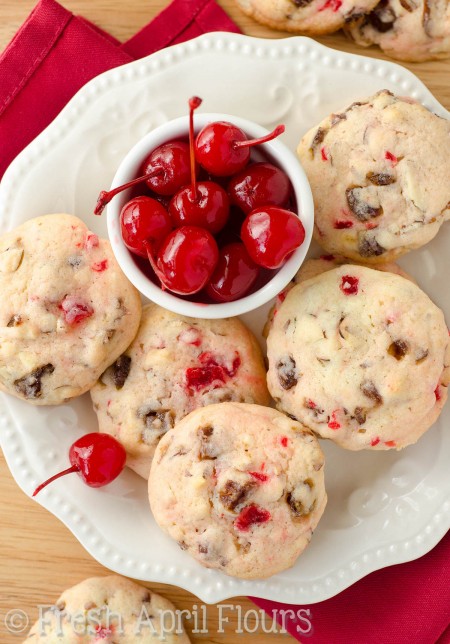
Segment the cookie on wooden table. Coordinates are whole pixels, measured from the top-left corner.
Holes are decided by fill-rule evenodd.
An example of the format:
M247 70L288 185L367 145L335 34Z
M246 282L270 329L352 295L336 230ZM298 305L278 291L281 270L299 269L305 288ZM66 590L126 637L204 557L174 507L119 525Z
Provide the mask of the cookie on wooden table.
M98 416L100 431L110 433L122 443L127 451L127 464L144 478L148 478L152 458L160 438L181 419L196 408L215 403L227 401L268 404L270 399L266 383L266 372L261 352L255 337L238 318L210 320L190 318L170 312L153 303L143 308L142 321L135 340L127 350L102 376L91 392L94 408Z
M317 0L236 0L238 5L246 15L271 28L298 33L317 35L331 33L337 31L348 21L355 17L369 12L377 5L377 0Z
M327 252L340 254L362 263L387 263L410 250L423 246L437 234L442 224L450 218L450 121L434 114L412 99L397 97L386 89L369 98L355 103L343 111L330 115L303 137L298 148L298 153L312 188L315 206L314 237Z
M299 423L271 408L239 403L224 403L198 409L186 417L160 441L152 465L149 481L149 496L152 511L157 522L179 545L204 566L217 569L233 576L250 579L265 578L291 567L308 544L324 510L326 502L323 467L324 457L315 435Z
M268 385L278 409L296 418L320 436L330 439L349 450L402 448L416 442L438 417L445 403L450 376L450 347L448 331L442 311L411 281L394 274L356 265L344 265L297 284L290 290L274 316L267 340L269 365Z
M414 62L436 59L446 58L450 56L450 2L446 0L381 0L372 11L351 21L345 25L345 30L359 45L366 46L377 44L387 54L391 57L400 60Z
M81 220L68 214L53 214L32 219L0 237L0 389L36 405L58 404L87 391L94 385L100 375L128 346L137 332L141 314L140 296L122 272L115 259L109 242L94 235Z
M75 586L64 591L52 608L46 611L41 618L32 628L24 644L88 644L106 642L113 644L153 644L158 641L163 641L169 644L189 644L190 640L182 628L181 620L177 619L175 607L170 601L146 588L123 577L113 575L105 577L97 577L86 579Z

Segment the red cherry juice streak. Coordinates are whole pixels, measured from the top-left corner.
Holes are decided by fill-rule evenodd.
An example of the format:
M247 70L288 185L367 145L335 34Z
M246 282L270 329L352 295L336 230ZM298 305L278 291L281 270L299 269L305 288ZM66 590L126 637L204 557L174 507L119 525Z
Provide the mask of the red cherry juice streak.
M326 151L324 147L322 147L321 150L321 157L323 161L328 161L328 157Z
M94 312L93 308L87 303L76 296L67 295L58 307L63 311L64 321L71 326L79 323L92 316Z
M288 445L288 440L289 440L286 436L282 436L284 437L281 437L280 442L283 447L287 447Z
M87 251L89 251L99 246L99 239L97 235L93 233L88 233L85 240L84 246Z
M93 264L92 263L91 269L95 272L104 272L108 267L108 261L109 260L105 259L101 261Z
M435 393L436 401L442 400L441 399L441 394L439 385L438 385L435 390L434 393Z
M269 480L269 476L261 472L249 472L250 475L257 480L261 482L265 482Z
M394 447L396 446L396 442L393 440L389 440L391 441L385 441L385 443L384 444L389 447Z
M354 295L358 293L359 280L357 277L345 275L341 279L340 290L346 295Z
M371 446L375 446L380 443L380 439L381 438L377 437L371 440Z
M249 531L252 526L268 522L271 518L270 512L254 504L252 504L242 509L240 513L234 522L234 526L239 530L244 532Z
M232 368L228 369L225 365L219 364L213 356L209 352L205 352L199 355L199 361L202 363L202 367L195 367L187 369L186 374L186 383L189 390L198 392L215 382L220 383L225 383L230 378L234 377L241 363L240 357L237 353L233 361Z
M352 221L348 220L336 220L334 223L334 228L337 229L345 229L352 228L354 224L353 223Z

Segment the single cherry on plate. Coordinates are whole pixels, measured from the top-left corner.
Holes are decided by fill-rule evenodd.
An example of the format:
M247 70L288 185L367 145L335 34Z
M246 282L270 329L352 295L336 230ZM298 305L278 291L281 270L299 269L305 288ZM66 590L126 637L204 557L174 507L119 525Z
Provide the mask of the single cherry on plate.
M144 196L139 196L132 199L123 206L120 215L120 222L122 238L127 248L132 252L143 257L147 257L147 251L144 242L147 241L153 246L158 246L173 229L173 225L170 217L167 211L160 202L150 197Z
M305 231L301 221L295 214L290 211L273 206L256 208L245 218L241 231L241 237L250 256L258 265L271 269L277 269L284 263L291 253L303 243L305 236Z
M250 160L250 148L259 144L270 141L282 134L285 129L283 125L277 126L274 131L262 137L250 141L244 131L232 123L224 121L217 121L208 124L201 130L197 136L195 144L195 153L197 161L207 172L217 176L230 176L242 170Z
M215 270L206 288L207 295L213 300L219 302L227 302L234 301L244 296L248 292L255 282L259 273L259 268L251 258L242 242L235 242L227 245L220 249L219 254L219 259Z
M288 203L291 193L291 185L288 177L280 168L268 162L255 163L245 168L231 179L228 185L228 193L231 204L238 206L246 215L257 207L273 205L280 207L285 207Z
M194 226L182 226L169 234L164 241L156 254L147 243L148 258L153 269L160 282L163 289L167 289L176 294L194 294L201 290L210 279L218 260L218 248L214 237L205 229Z
M191 184L180 189L173 197L169 205L170 215L176 226L189 225L200 226L215 234L223 228L227 221L229 213L229 199L224 189L218 184L212 181L206 181L196 182L196 166L194 150L194 125L193 120L194 110L203 102L197 97L192 97L189 101L190 114L189 133L189 138L191 173Z
M72 444L69 450L69 459L71 467L54 475L38 486L33 493L34 498L42 489L55 480L70 473L77 473L88 486L95 488L105 486L114 480L122 471L126 462L126 453L124 447L113 437L108 434L95 432L84 435Z

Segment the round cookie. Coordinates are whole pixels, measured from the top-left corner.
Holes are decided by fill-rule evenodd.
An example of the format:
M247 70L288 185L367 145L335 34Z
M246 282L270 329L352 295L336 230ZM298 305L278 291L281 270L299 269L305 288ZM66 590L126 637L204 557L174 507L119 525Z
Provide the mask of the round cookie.
M279 410L291 415L322 437L331 439L343 447L352 450L402 448L416 442L438 417L447 397L447 388L450 378L450 346L448 332L442 311L412 282L400 276L356 265L343 265L299 284L290 290L275 317L267 339L269 365L268 386Z
M169 644L189 644L190 640L182 628L182 619L176 619L176 610L171 602L146 588L125 578L112 576L90 578L63 592L53 607L45 612L32 628L24 644L92 644L96 642L108 642L116 644L153 644L157 641L163 641Z
M64 213L34 218L0 237L0 389L36 405L58 404L85 392L93 386L102 372L124 351L136 334L141 314L140 296L121 271L115 259L108 241L99 239L76 217Z
M298 153L311 185L315 204L315 238L327 252L340 254L362 263L387 263L410 250L428 243L437 233L442 223L450 218L450 122L433 114L419 104L409 99L397 98L386 89L371 98L355 103L340 114L333 114L304 136L298 147Z
M285 299L288 292L297 284L317 276L338 266L345 264L355 264L352 261L338 255L323 255L318 258L311 258L305 261L290 283L278 294L272 307L269 312L267 321L263 330L263 335L266 339L275 316L281 304ZM389 272L400 275L405 278L415 282L415 280L395 263L377 264L373 268L380 271Z
M377 0L246 0L235 0L244 13L261 23L272 28L291 32L316 35L331 33L340 29L343 25L354 17L370 12L377 5Z
M249 579L266 578L292 566L307 545L326 505L323 468L324 458L317 439L311 432L274 409L239 403L223 403L198 409L186 417L160 441L152 465L149 481L149 497L152 511L157 522L179 545L204 566L217 569L234 576Z
M141 325L134 341L124 354L102 376L91 392L94 408L98 417L100 431L110 433L122 443L127 451L127 465L143 477L148 478L151 462L157 445L163 434L194 409L214 403L229 401L269 404L270 399L266 383L266 371L260 349L255 338L238 318L212 320L188 318L168 311L155 304L150 304L143 309Z
M446 0L381 0L371 13L359 17L345 25L345 30L359 45L368 46L375 44L379 45L384 52L393 58L400 60L415 62L450 57L450 2Z

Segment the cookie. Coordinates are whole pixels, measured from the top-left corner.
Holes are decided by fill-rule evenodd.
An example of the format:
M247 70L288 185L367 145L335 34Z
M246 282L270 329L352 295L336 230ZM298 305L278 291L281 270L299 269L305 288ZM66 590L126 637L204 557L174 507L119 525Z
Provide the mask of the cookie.
M335 32L351 19L369 12L376 6L378 0L245 0L236 0L237 4L246 15L271 28L298 33L317 35Z
M42 617L32 628L24 644L91 644L95 642L110 642L116 644L153 644L157 641L163 641L169 644L189 644L190 640L183 630L180 616L171 602L148 589L125 578L112 576L90 578L63 592L55 604L43 613Z
M107 366L116 360L130 343L136 334L141 314L140 296L121 271L115 259L108 241L99 239L76 217L64 213L34 218L0 237L0 389L36 405L59 404L90 389Z
M224 403L198 409L186 417L159 442L152 465L149 481L149 499L154 516L160 527L201 564L240 578L266 578L292 566L307 545L326 505L323 468L324 458L317 440L311 432L274 409L239 403Z
M311 185L315 206L315 239L327 252L340 254L359 262L369 264L390 262L410 250L424 245L436 235L442 223L450 218L450 121L436 116L421 105L409 99L396 97L386 89L369 98L353 104L341 113L331 115L304 136L298 148L298 153Z
M277 313L280 305L285 299L288 292L297 284L317 276L338 266L345 264L353 264L354 262L338 255L323 255L318 258L311 258L305 261L291 282L278 294L272 307L269 312L267 321L263 330L263 335L266 339L270 330L274 317ZM414 282L416 281L395 263L390 263L376 265L373 267L377 270L394 273L399 275Z
M376 44L388 55L399 60L415 62L450 57L450 3L446 0L381 0L371 12L355 19L345 25L345 32L360 45L365 46Z
M127 464L144 478L148 478L151 462L157 445L162 436L187 414L199 407L225 401L235 401L267 405L270 399L266 383L266 372L261 352L254 336L238 318L212 320L188 318L168 311L153 303L143 308L142 322L135 340L127 350L102 376L91 392L94 408L98 417L100 431L112 434L124 445L128 455Z
M447 397L447 388L450 378L450 349L448 332L442 312L417 285L401 276L357 265L343 265L300 283L290 290L274 318L267 340L269 365L268 385L278 409L296 418L323 438L328 438L349 450L402 448L416 442L438 417Z

